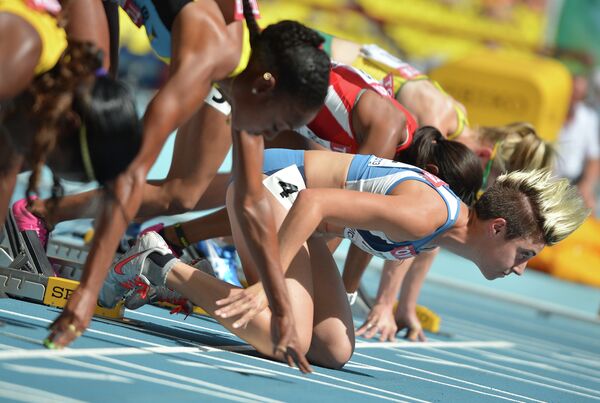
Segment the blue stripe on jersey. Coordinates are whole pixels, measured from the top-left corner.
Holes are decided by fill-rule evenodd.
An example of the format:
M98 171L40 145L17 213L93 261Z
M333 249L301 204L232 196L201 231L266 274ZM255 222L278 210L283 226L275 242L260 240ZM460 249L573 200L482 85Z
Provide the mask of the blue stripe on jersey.
M296 165L298 168L305 182L306 182L304 167L304 150L293 150L273 148L265 150L263 156L264 156L263 165L263 173L268 175L292 165Z

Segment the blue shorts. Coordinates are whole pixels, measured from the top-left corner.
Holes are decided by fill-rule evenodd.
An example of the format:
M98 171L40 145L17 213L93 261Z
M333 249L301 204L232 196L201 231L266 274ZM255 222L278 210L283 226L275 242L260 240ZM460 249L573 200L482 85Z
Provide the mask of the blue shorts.
M270 175L277 171L278 171L292 165L296 165L298 168L304 180L306 180L304 169L304 150L292 150L286 149L274 148L272 149L268 149L264 151L263 172L266 175Z

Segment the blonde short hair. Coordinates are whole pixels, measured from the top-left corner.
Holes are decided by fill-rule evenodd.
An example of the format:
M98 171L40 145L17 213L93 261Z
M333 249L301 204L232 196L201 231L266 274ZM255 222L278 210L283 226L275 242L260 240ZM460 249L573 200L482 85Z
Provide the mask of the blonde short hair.
M590 209L586 208L583 200L575 187L569 184L568 180L553 177L549 170L534 170L532 171L517 171L501 175L496 181L482 196L475 205L475 210L478 217L482 219L504 218L507 222L507 237L511 239L519 237L530 238L541 238L546 245L554 245L565 238L580 226L590 213Z
M498 150L492 168L498 172L510 172L518 170L528 170L550 168L554 160L556 154L554 146L550 143L543 140L537 133L532 124L521 122L516 122L504 126L488 127L480 127L477 130L481 139L491 143L498 143Z

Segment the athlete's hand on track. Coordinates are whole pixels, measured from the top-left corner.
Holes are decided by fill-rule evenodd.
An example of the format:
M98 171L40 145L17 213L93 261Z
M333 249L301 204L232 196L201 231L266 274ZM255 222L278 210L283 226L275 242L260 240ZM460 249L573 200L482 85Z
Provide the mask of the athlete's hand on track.
M421 326L421 324L417 316L415 309L409 310L404 310L399 307L396 312L395 320L399 331L405 328L407 329L405 337L408 340L416 342L416 341L423 342L427 341L426 337Z
M302 373L311 373L312 369L305 356L301 351L295 326L295 323L291 311L283 315L272 315L272 333L274 337L274 347L273 354L278 358L288 363L290 367L297 366Z
M214 311L216 315L222 318L229 318L242 315L241 317L232 324L234 328L246 327L251 320L268 306L268 301L261 283L257 283L245 289L232 289L230 295L226 298L216 301L216 304L222 307Z
M385 304L375 304L371 310L366 320L361 327L357 330L356 335L371 339L379 333L380 334L379 341L395 341L395 336L398 330L393 311L393 305Z
M45 346L52 349L59 349L67 346L82 334L89 324L96 306L97 297L95 293L87 290L80 286L74 291L62 312L54 322L49 326L50 332L48 337L44 342Z

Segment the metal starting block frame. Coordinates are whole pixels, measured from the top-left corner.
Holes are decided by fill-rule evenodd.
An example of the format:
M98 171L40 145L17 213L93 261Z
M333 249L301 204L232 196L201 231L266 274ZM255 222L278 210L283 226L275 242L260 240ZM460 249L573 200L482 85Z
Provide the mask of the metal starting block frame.
M6 296L57 307L64 307L70 296L79 284L82 268L86 260L88 252L85 245L72 244L50 238L46 253L34 230L19 231L10 208L4 227L0 233L0 296ZM116 319L123 318L124 308L121 302L115 308L109 309L96 306L95 315ZM58 278L55 273L61 274Z

